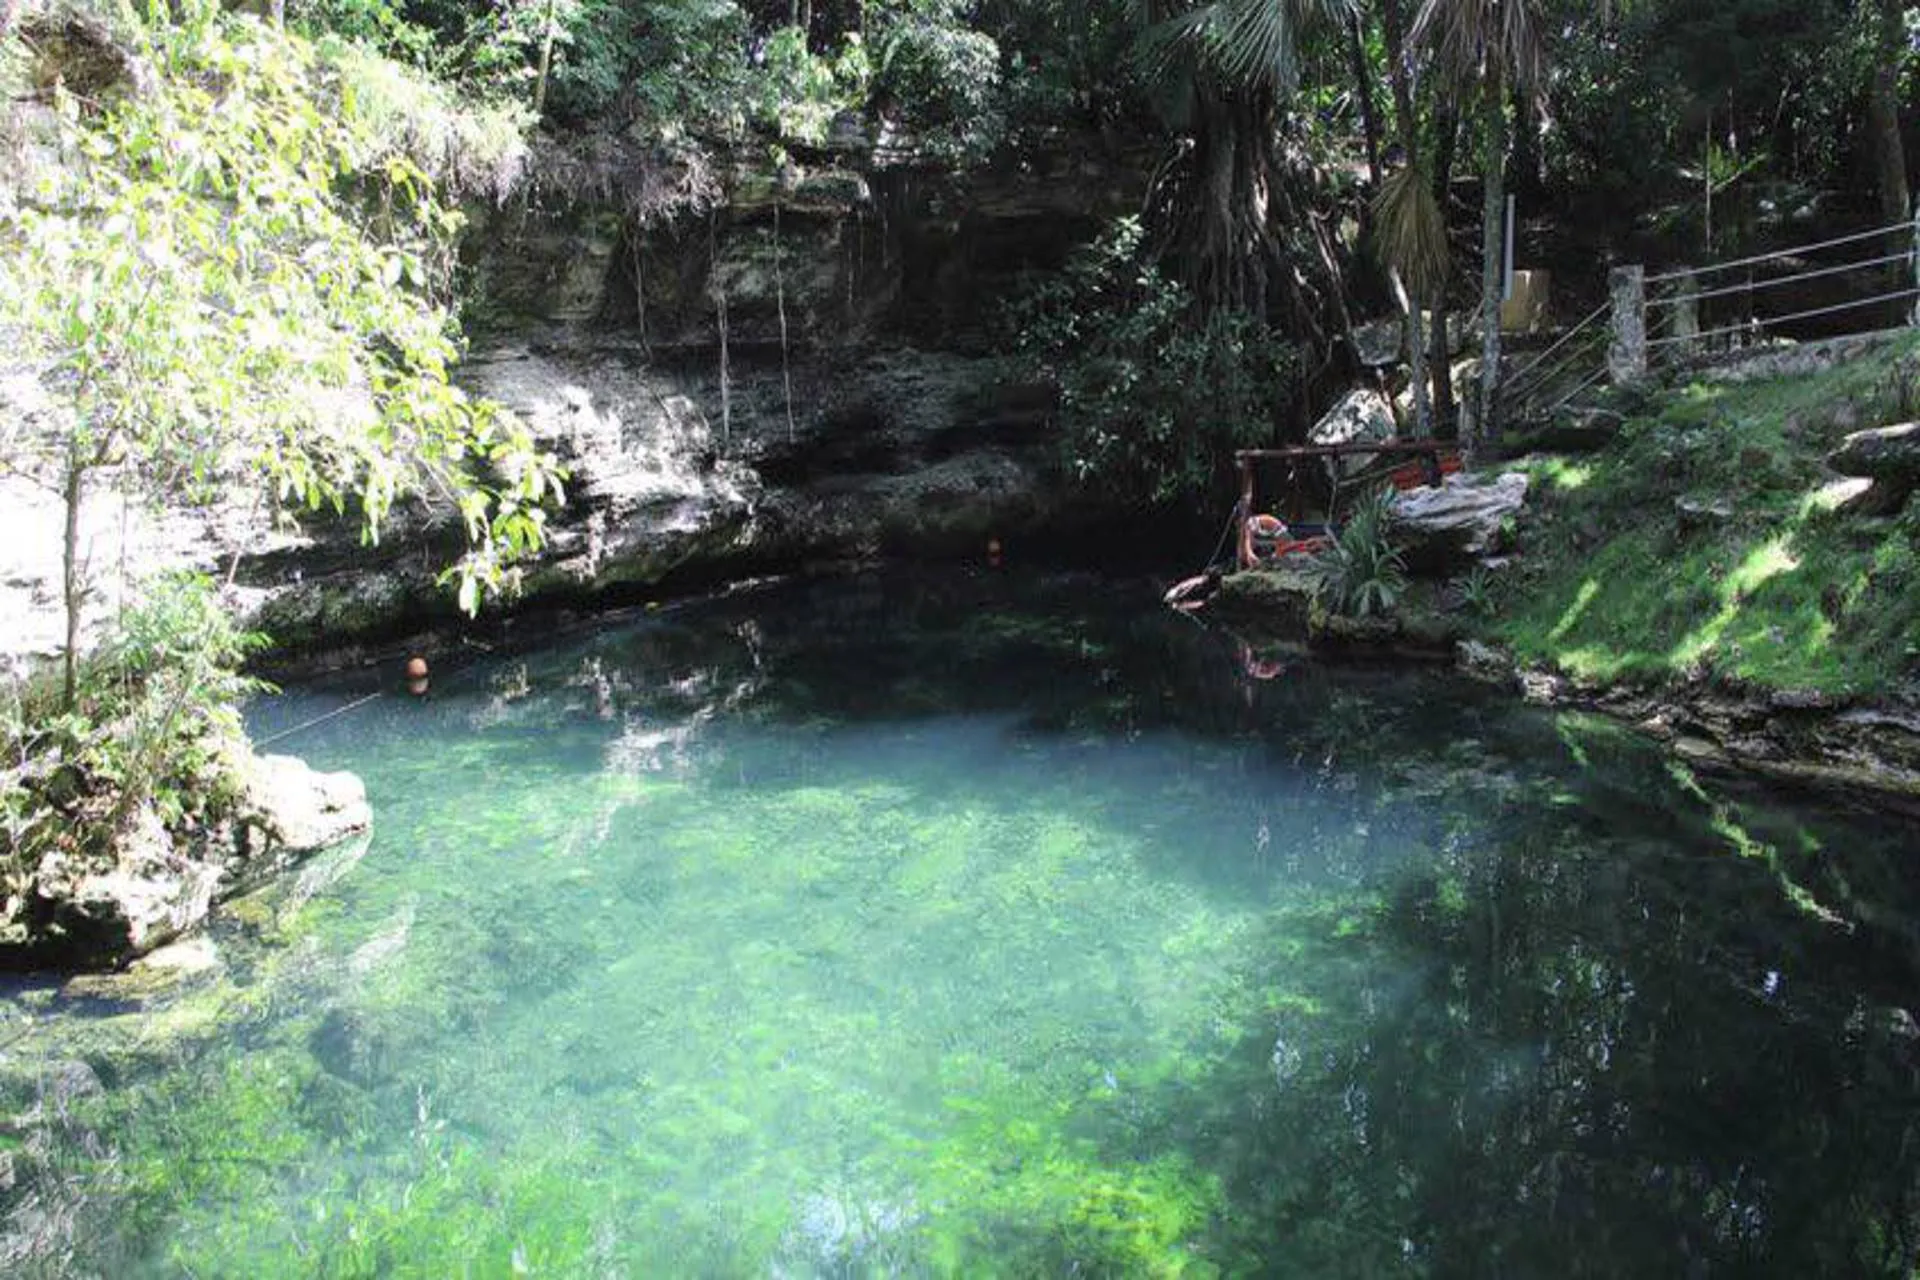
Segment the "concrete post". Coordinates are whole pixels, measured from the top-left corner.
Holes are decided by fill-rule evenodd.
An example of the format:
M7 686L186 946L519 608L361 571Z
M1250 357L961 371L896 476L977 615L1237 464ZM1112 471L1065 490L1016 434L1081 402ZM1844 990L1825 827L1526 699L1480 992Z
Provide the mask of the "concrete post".
M1697 279L1688 273L1673 281L1668 287L1668 295L1673 299L1667 308L1670 319L1668 336L1674 340L1671 345L1677 359L1688 360L1699 354L1700 305L1696 290Z
M1916 289L1920 291L1920 200L1916 200L1913 227L1913 252L1914 282ZM1920 327L1920 293L1916 293L1910 313L1910 323L1916 327Z
M1609 282L1612 310L1611 324L1612 336L1607 358L1610 378L1615 385L1629 385L1644 380L1648 370L1645 295L1645 271L1644 266L1635 265L1613 269Z

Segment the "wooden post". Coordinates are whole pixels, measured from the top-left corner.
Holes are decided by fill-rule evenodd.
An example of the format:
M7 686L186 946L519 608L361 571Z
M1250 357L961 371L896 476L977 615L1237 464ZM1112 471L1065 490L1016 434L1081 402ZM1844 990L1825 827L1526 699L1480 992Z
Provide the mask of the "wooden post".
M1610 276L1612 338L1607 357L1610 377L1615 385L1630 385L1644 380L1648 370L1645 299L1645 271L1644 266L1634 265L1614 269Z

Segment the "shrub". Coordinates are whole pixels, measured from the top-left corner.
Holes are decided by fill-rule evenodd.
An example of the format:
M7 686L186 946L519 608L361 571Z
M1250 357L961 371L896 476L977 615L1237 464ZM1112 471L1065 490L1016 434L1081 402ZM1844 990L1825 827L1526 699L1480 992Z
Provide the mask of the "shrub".
M899 110L931 152L951 160L979 158L997 146L1006 125L1001 101L1000 50L992 38L967 26L957 6L943 0L921 1L888 22L877 42L877 62L874 87L876 102Z
M1231 451L1267 439L1296 362L1292 345L1248 316L1201 308L1191 293L1144 258L1141 224L1127 217L1074 257L1060 276L1041 285L1013 309L1017 346L1036 371L1056 384L1060 393L1060 447L1064 465L1075 478L1121 499L1159 505L1201 493L1224 471Z
M1315 600L1332 613L1362 618L1390 611L1405 593L1408 584L1404 557L1392 542L1388 526L1392 490L1380 488L1359 501L1331 545L1315 558Z
M167 576L151 583L112 625L99 648L83 663L76 696L70 704L54 685L15 674L0 719L0 823L11 849L8 892L12 894L49 851L85 858L103 857L132 815L149 805L171 831L198 835L229 814L238 792L230 773L231 747L242 735L236 702L262 685L238 672L245 657L265 642L261 636L236 630L206 576L189 574Z

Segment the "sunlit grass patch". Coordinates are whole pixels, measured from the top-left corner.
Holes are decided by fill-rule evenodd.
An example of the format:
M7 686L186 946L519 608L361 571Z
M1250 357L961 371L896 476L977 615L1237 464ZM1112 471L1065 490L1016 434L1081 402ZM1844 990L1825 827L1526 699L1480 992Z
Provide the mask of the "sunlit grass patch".
M1719 675L1773 687L1864 693L1885 689L1912 674L1920 622L1920 567L1915 564L1911 515L1901 520L1847 516L1836 509L1854 490L1834 484L1823 459L1847 432L1888 421L1901 407L1894 365L1920 351L1920 338L1901 337L1870 354L1816 375L1745 384L1696 385L1677 390L1651 411L1629 421L1614 446L1586 460L1533 459L1539 501L1523 529L1523 561L1494 632L1522 658L1597 680Z

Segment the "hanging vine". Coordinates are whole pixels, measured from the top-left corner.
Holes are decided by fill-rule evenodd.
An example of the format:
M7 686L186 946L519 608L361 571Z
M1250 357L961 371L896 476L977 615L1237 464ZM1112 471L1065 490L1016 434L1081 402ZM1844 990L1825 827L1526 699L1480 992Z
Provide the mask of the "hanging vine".
M783 246L781 231L781 205L776 201L774 208L774 257L777 307L781 349L781 360L788 442L792 444L796 437L796 431L789 357L789 333L784 291Z

